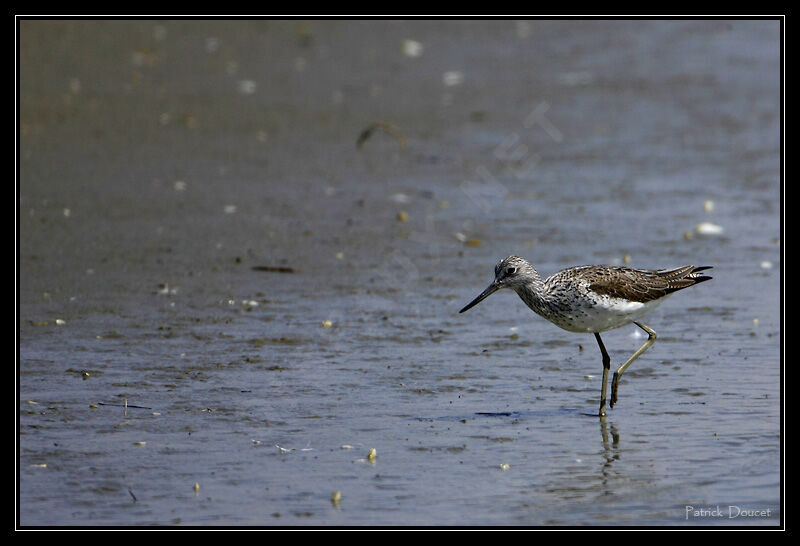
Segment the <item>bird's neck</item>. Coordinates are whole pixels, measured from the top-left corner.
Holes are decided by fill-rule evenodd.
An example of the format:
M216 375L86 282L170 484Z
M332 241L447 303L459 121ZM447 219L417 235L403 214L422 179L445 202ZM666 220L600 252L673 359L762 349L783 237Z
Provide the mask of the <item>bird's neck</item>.
M528 283L513 287L514 290L530 309L541 315L544 308L545 286L538 273L534 271L535 275L533 275Z

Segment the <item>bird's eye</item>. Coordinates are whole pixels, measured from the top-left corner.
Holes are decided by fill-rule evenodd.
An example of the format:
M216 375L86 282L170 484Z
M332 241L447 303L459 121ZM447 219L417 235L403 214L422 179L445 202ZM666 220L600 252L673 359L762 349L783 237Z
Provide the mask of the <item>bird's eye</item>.
M517 270L516 267L508 267L505 272L506 276L514 275L515 274Z

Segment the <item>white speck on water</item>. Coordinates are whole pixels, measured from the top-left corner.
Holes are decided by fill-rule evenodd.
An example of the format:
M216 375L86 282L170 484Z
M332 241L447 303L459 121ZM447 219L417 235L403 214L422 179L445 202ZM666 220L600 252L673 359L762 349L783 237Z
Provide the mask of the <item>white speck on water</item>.
M167 30L165 26L161 25L155 25L153 28L153 39L156 41L162 41L166 39L167 35Z
M710 222L701 222L695 226L695 232L702 235L719 235L723 233L725 229L721 226Z
M236 213L237 209L236 205L233 205L229 204L224 207L224 212L227 214L232 214Z
M205 50L209 53L215 53L219 48L219 39L215 37L209 37L205 39Z
M518 38L523 39L530 37L531 33L531 26L529 22L525 21L516 21L515 28L516 34Z
M768 261L765 260L760 263L760 267L763 269L771 269L773 266L772 262Z
M237 88L240 93L248 95L254 94L256 91L257 85L255 81L247 79L238 81Z
M562 85L570 87L584 85L589 85L593 79L592 73L587 71L577 71L575 72L566 72L558 75L557 80Z
M460 71L447 71L443 73L442 78L443 84L448 87L453 86L457 86L463 83L464 79L464 74Z
M405 55L409 57L418 57L422 55L423 50L423 46L420 42L411 39L407 39L402 42L402 50Z
M703 208L705 212L712 212L714 209L714 202L711 200L706 200L703 205Z
M391 195L390 199L395 202L401 204L406 204L410 202L411 201L411 197L406 194L402 193L396 193L392 195Z

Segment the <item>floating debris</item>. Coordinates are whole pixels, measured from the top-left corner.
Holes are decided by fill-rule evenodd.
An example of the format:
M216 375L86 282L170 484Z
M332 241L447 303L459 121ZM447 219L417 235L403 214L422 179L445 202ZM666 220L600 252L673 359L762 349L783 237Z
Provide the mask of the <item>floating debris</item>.
M499 467L502 471L506 471L510 469L510 465L507 463L501 463L499 466Z
M724 229L722 226L708 222L701 222L695 226L694 231L699 234L704 235L719 235L723 233Z
M367 460L374 463L377 457L377 452L375 448L371 448L368 453L367 456Z
M460 71L448 71L443 73L442 78L443 84L448 87L453 86L457 86L463 83L464 79L464 74Z
M237 209L236 205L228 204L230 205L225 205L223 209L226 214L232 214L236 213Z
M353 449L354 446L348 444L344 444L340 446L340 449L344 450L348 450Z
M342 496L340 491L337 490L332 493L331 498L331 502L336 506L338 506L341 500Z
M204 43L206 52L211 53L216 53L219 48L220 43L219 38L213 37L206 38Z
M155 293L158 295L171 296L177 294L178 289L174 287L171 288L167 283L161 283L157 292Z
M67 322L62 319L56 319L55 322L56 325L65 325L66 323Z
M483 240L476 238L469 238L462 233L458 232L453 234L457 240L465 244L466 246L475 247L481 246Z
M593 73L586 71L576 71L574 72L568 72L562 73L557 76L557 79L560 84L568 87L589 85L593 80Z
M759 319L758 318L754 318L752 322L755 327L758 327L759 323Z
M178 192L182 192L186 190L187 185L185 181L181 180L177 180L173 183L173 187L174 191Z
M334 325L333 324L331 320L324 320L322 323L322 327L325 328L330 328Z
M96 404L103 406L109 406L124 407L125 409L130 408L141 409L145 409L152 410L152 408L150 407L141 406L137 405L127 404L127 400L124 404L116 403L107 403L99 402Z
M411 201L411 197L406 194L402 193L396 193L392 195L391 194L390 199L396 203L401 204L406 204L410 202Z
M337 252L335 256L337 260L342 260L344 259L344 255L343 252Z
M714 209L714 202L711 200L706 200L703 205L703 208L705 212L712 212Z
M409 218L409 217L408 213L404 211L400 211L397 215L397 220L401 222L407 222Z
M237 90L241 93L247 95L251 95L255 93L257 87L256 83L252 80L244 79L246 80L240 80L237 84Z
M296 270L290 267L274 266L253 266L251 269L255 271L273 272L280 273L296 273Z
M406 56L414 58L421 56L423 52L423 46L420 42L411 39L407 39L402 41L401 47L402 51Z
M631 259L631 257L630 255L626 255L622 258L622 262L626 264L630 263Z
M155 25L153 28L153 39L156 41L162 41L166 39L167 35L167 28L162 25Z
M405 149L406 145L406 139L405 135L401 133L397 127L387 122L375 122L371 124L360 133L356 143L358 149L362 148L364 143L376 130L380 130L388 134L398 141L402 149Z
M196 129L199 125L197 117L190 113L182 115L181 120L186 128L192 129Z
M146 442L144 441L138 441L133 443L134 446L141 447L146 445Z
M768 261L765 260L760 263L760 267L763 269L771 269L773 266L772 262Z

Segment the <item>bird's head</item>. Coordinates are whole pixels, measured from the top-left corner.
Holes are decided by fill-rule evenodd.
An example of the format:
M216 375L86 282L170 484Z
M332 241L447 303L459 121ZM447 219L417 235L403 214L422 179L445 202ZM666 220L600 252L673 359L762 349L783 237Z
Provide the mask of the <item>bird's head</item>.
M512 255L499 261L495 268L495 279L482 293L460 311L462 313L475 306L490 295L499 290L505 288L515 288L526 284L539 277L534 268L525 259Z

